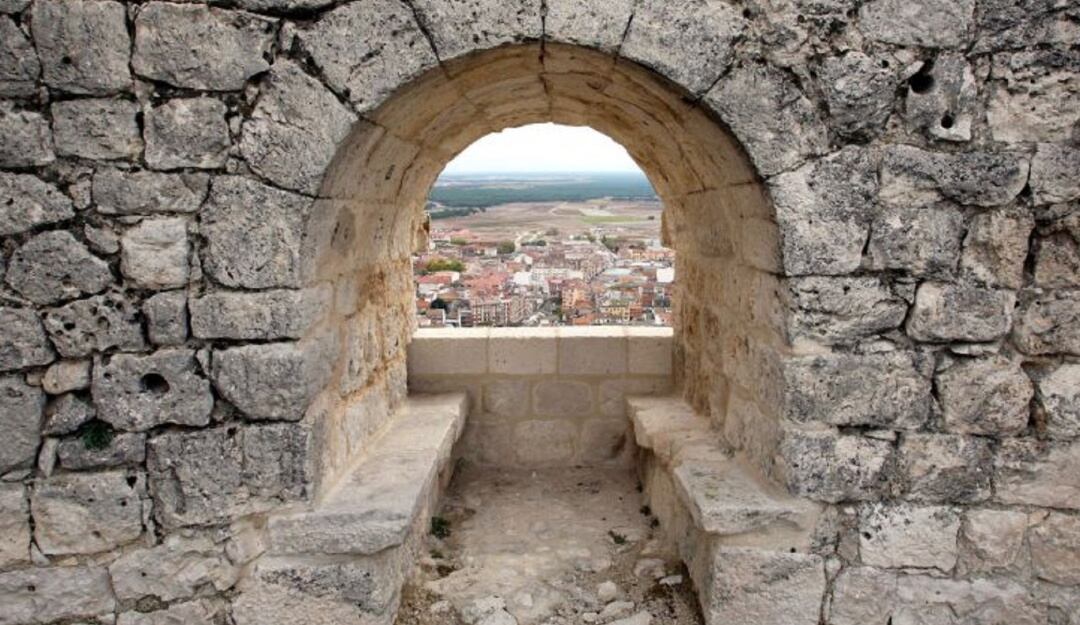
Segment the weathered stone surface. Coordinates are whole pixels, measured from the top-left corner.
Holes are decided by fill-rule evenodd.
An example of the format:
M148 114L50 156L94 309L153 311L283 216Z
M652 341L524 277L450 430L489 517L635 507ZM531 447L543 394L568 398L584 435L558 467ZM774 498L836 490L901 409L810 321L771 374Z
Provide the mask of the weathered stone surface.
M930 207L890 207L883 210L873 221L868 251L872 268L879 270L899 270L915 276L948 276L955 269L960 255L961 239L964 235L964 219L960 211L947 204Z
M229 176L214 179L208 202L201 213L201 231L207 243L203 258L205 270L216 280L227 287L261 288L302 286L310 265L303 255L306 230L312 208L310 199L261 184L246 178Z
M241 90L247 79L270 68L266 60L275 34L275 21L249 13L209 8L201 4L175 4L164 2L152 2L140 10L135 20L135 45L132 66L138 75L186 88L216 91Z
M1023 285L1024 262L1027 256L1029 236L1034 226L1034 220L1028 211L1014 209L1005 209L980 214L973 217L964 241L960 267L967 273L987 286L1017 289Z
M104 351L114 348L126 351L137 351L145 348L146 343L142 333L138 310L130 298L117 291L110 291L104 294L76 301L60 307L50 309L45 313L44 322L51 339L62 357L75 358L88 356L95 351Z
M945 426L950 432L997 436L1008 436L1021 433L1026 429L1029 419L1029 405L1034 393L1031 381L1019 366L1019 362L997 357L989 357L958 362L936 376L936 384L944 415Z
M17 97L34 95L37 87L36 82L40 74L40 63L29 39L10 18L0 16L0 95Z
M0 371L8 371L49 364L55 359L55 354L46 336L41 320L32 309L20 308L0 307L0 328L4 329L0 337Z
M1022 504L1059 508L1080 509L1080 442L1069 443L1040 441L1031 439L1016 438L1003 441L996 457L994 481L997 499L1005 503Z
M621 45L636 4L633 0L609 0L602 3L592 2L588 0L551 0L546 3L547 12L544 22L544 35L546 39L590 47L606 51L616 50Z
M707 603L706 610L708 622L759 623L787 623L793 625L814 625L818 622L820 610L826 587L825 571L821 557L813 554L787 553L746 548L718 548L712 559L712 573L711 588L703 590ZM648 623L649 619L630 621L626 621Z
M817 422L843 426L870 425L900 429L918 429L929 416L930 400L930 379L915 368L911 354L893 352L867 355L849 354L834 354L791 358L784 363L785 397L783 413L785 417L799 423Z
M200 426L207 425L213 404L209 381L198 374L193 351L169 348L160 350L148 355L118 354L95 364L92 391L99 418L121 430L143 431L165 423Z
M963 570L971 572L989 572L1009 567L1017 560L1023 547L1024 536L1028 523L1028 516L1026 512L1009 510L969 510L964 516L960 537L961 553L961 563Z
M1027 161L1009 153L971 152L952 154L929 152L912 146L896 145L887 149L882 163L881 182L881 198L895 205L922 205L933 201L942 196L967 205L990 207L1004 204L1015 198L1026 184L1029 170Z
M34 535L36 545L47 555L98 553L138 539L142 532L143 498L145 494L145 477L141 474L128 474L121 470L88 474L70 474L56 475L36 483L31 496L31 508L35 522Z
M964 285L934 282L923 282L916 292L915 302L907 323L908 335L920 341L967 341L971 342L992 341L1002 338L1009 332L1016 297L1011 291L988 289Z
M63 619L90 618L112 612L116 607L106 568L94 566L73 566L50 568L29 568L0 574L0 595L5 598L4 613L0 618L0 623L11 625L52 622Z
M324 336L297 342L252 345L216 350L214 354L213 376L215 388L249 418L260 420L279 420L296 421L301 419L313 398L329 381L336 358L338 347L336 337Z
M913 434L906 435L899 447L899 462L909 499L922 502L941 503L971 503L985 500L991 495L991 478L993 471L993 450L988 439L976 437L944 434Z
M1030 538L1032 565L1035 573L1039 578L1062 585L1080 585L1080 517L1054 512L1050 512L1045 518L1031 529Z
M975 0L917 0L913 2L902 0L873 0L861 6L859 28L872 39L888 43L907 46L951 48L963 47L967 42L973 23Z
M0 446L0 475L13 469L29 467L33 465L41 438L42 411L45 403L44 395L39 388L27 384L21 375L0 376L0 429L4 434L4 444Z
M833 595L827 622L831 625L886 625L890 617L889 613L895 600L896 588L896 573L870 567L848 567L841 571L834 582Z
M871 137L877 135L892 111L899 80L894 70L883 67L881 61L857 51L850 51L840 56L829 57L825 60L818 75L829 110L831 124L841 136L853 138Z
M20 483L0 483L0 567L5 567L29 561L30 539L30 512L25 487Z
M828 144L826 129L813 105L803 94L791 78L768 66L747 63L735 65L704 97L704 102L718 113L742 143L760 174L768 176L793 168L810 156L825 153ZM845 189L835 189L821 177L818 192L834 210L843 210L844 200L864 196L866 185L877 183L857 176L851 181L853 170L860 171L848 159L862 160L858 150L826 161L813 176L842 176L851 186Z
M190 245L188 239L186 219L177 217L147 218L125 232L121 240L121 271L126 278L139 287L158 290L185 286L189 278L189 263Z
M781 441L779 454L784 462L783 474L788 490L794 495L829 502L869 500L875 499L888 490L892 462L893 448L889 442L856 436L839 435L834 432L822 431L799 432L787 431Z
M0 213L0 237L20 233L41 225L54 223L68 219L74 216L71 200L55 186L31 175L4 173L0 171L0 205L4 206L4 210Z
M91 377L91 364L89 360L63 360L54 364L47 369L42 378L42 388L49 394L58 395L72 391L89 388Z
M960 517L957 510L949 507L935 506L916 507L908 504L879 504L866 505L860 512L859 524L860 538L860 554L864 564L886 568L916 567L921 568L937 568L943 571L950 571L957 561L957 537L960 525Z
M146 437L145 433L121 433L112 437L107 446L100 448L90 448L80 439L69 439L61 441L56 449L60 467L71 470L80 470L140 465L145 461Z
M309 433L305 427L297 424L275 424L264 426L228 426L205 430L168 432L150 440L148 454L150 488L155 500L154 516L165 528L227 521L232 517L268 510L301 497L306 493L310 470L308 466Z
M90 403L74 393L67 393L49 402L45 409L45 422L42 430L44 434L54 436L74 433L83 425L93 419L96 412Z
M1030 183L1034 201L1039 204L1065 202L1080 198L1080 182L1075 172L1080 170L1080 150L1056 144L1040 143L1031 163Z
M227 106L219 100L207 97L194 98L176 98L149 110L146 115L146 162L151 168L165 170L188 167L206 169L218 168L225 165L231 143L226 118Z
M1034 275L1036 286L1044 288L1075 288L1080 287L1080 246L1071 234L1064 232L1060 232L1036 239Z
M1051 371L1037 377L1035 393L1042 415L1044 431L1048 437L1066 439L1080 437L1080 364L1067 364L1058 365Z
M1064 291L1035 294L1025 294L1018 309L1017 320L1012 337L1018 348L1025 353L1035 355L1061 353L1080 355L1080 293Z
M987 108L987 119L993 139L1002 142L1015 143L1044 142L1067 143L1071 141L1074 126L1080 117L1080 102L1073 95L1080 86L1075 69L1080 63L1080 52L1073 50L1048 49L1044 50L1035 49L994 55L991 71L994 78L999 79L989 86L990 96ZM1031 41L1023 41L1020 46L1031 46Z
M34 42L42 63L44 81L47 85L70 93L89 94L107 94L128 89L131 83L129 64L130 37L126 25L125 9L122 3L109 0L43 0L32 5L31 17Z
M947 141L962 142L969 141L972 136L972 125L975 117L978 91L973 72L970 65L960 52L946 52L934 58L932 64L924 64L910 81L905 99L905 117L910 125L923 130L931 137Z
M111 168L102 168L95 172L92 185L93 199L100 213L110 215L132 215L162 213L191 213L197 211L207 195L209 178L206 174L166 174L147 171L127 171Z
M861 338L897 328L902 324L907 312L907 304L878 279L870 277L805 277L787 280L788 294L795 309L788 317L788 335L791 340L806 339L828 343L843 343L855 341Z
M190 304L192 333L199 338L262 339L300 339L329 312L332 304L332 291L328 286L301 290L273 290L254 293L215 291L191 300Z
M234 584L240 570L226 559L223 547L204 536L186 537L173 533L164 538L161 544L128 552L109 565L109 571L117 598L122 601L154 597L166 602L192 597L204 586L210 585L220 591L229 588Z
M370 2L347 4L325 14L308 29L298 32L300 41L324 74L330 87L351 101L360 112L374 109L398 87L437 64L435 54L407 5L389 0L375 0Z
M324 172L335 154L338 144L344 140L356 119L355 115L337 100L332 93L290 61L278 60L262 84L259 101L243 128L241 151L251 168L260 175L285 188L312 194L317 192Z
M113 276L106 262L91 254L87 248L66 231L50 231L35 236L22 245L12 256L9 262L6 278L8 284L26 298L38 304L50 304L88 294L95 294L105 289L113 280Z
M221 621L223 609L219 604L206 600L198 600L172 605L165 609L151 612L123 612L117 616L117 625L213 625Z
M0 133L5 139L0 145L0 167L26 167L46 165L55 160L52 136L48 121L38 113L14 110L0 106Z
M430 33L432 42L439 57L444 61L478 49L490 48L507 43L541 39L542 33L541 4L535 0L508 0L504 2L492 3L481 0L457 0L453 2L438 0L418 0L412 4L425 30Z
M143 313L147 321L147 332L150 342L156 345L182 345L188 337L188 313L187 294L181 290L155 294L143 303Z
M56 152L61 155L93 159L132 159L141 153L143 144L136 118L139 109L135 102L119 99L80 99L57 102L52 105L53 129Z
M653 68L676 82L692 94L699 94L708 89L734 60L734 44L747 27L747 22L732 5L701 0L673 3L662 0L646 0L635 5L634 16L620 48L620 55Z

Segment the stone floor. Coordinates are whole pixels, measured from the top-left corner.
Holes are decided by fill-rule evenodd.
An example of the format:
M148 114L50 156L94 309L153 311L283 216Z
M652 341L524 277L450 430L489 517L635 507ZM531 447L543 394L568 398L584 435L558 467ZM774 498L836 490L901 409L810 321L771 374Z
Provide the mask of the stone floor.
M675 555L663 545L653 517L642 501L636 476L624 469L573 468L538 470L508 470L460 466L434 521L420 568L405 590L397 625L564 625L584 623L631 625L697 625L702 622L689 579Z

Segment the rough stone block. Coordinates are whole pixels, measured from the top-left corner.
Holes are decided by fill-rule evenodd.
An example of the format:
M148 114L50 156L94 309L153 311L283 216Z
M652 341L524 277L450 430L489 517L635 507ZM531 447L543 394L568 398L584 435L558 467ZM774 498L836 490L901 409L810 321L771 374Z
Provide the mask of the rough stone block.
M0 371L7 371L49 364L55 359L55 354L46 336L41 320L32 309L20 308L0 307L0 327L5 328L0 338Z
M34 534L35 542L45 555L88 554L109 550L137 539L143 532L143 501L146 485L144 474L110 471L101 473L56 475L36 483L31 496L31 508L35 523Z
M1024 262L1027 256L1029 236L1034 226L1034 220L1029 212L1018 209L1003 209L977 215L971 221L964 242L960 265L963 270L987 286L1017 289L1023 285Z
M830 123L841 136L852 138L866 138L876 136L892 112L899 78L895 70L883 65L880 60L856 51L850 51L840 56L826 58L819 71L819 79L830 114Z
M844 344L898 328L907 314L907 303L895 294L880 279L871 277L822 277L814 276L787 280L787 293L793 309L787 320L789 340L796 341L803 339L830 344Z
M0 172L0 204L6 207L0 215L0 237L21 233L39 226L66 220L74 216L72 201L57 187L31 175Z
M20 375L0 376L0 431L4 432L4 443L0 447L0 475L13 469L26 468L33 465L41 439L42 412L45 404L45 398L39 387L28 385Z
M996 456L994 479L996 500L1006 503L1059 508L1080 509L1080 441L1068 443L1016 438L1003 440Z
M109 565L109 572L117 598L122 601L139 600L150 596L166 602L193 597L205 586L211 586L220 592L230 588L237 580L240 569L228 560L223 547L204 536L186 537L174 533L167 536L160 544L127 552Z
M1080 364L1063 364L1036 378L1035 395L1042 412L1044 432L1051 438L1067 439L1080 437Z
M1032 161L1030 181L1034 201L1039 204L1045 204L1065 202L1080 198L1080 183L1075 175L1076 170L1080 170L1080 150L1052 143L1043 143L1038 145Z
M869 425L899 429L917 429L927 420L930 407L930 380L916 368L911 354L902 352L863 355L834 353L829 355L796 357L784 362L785 393L783 415L798 423L816 422L842 426Z
M1000 339L1008 333L1016 300L1015 294L1009 291L982 288L964 285L933 282L923 282L916 291L915 302L906 326L909 335L918 340L931 342L954 341L982 342Z
M1023 511L978 509L968 511L964 516L960 537L961 553L960 558L961 570L971 573L992 572L1008 568L1015 562L1020 555L1024 545L1025 531L1028 525L1028 514Z
M488 348L488 371L499 374L514 375L548 374L555 373L557 368L557 340L555 334L549 331L529 328L494 328L489 331Z
M627 373L628 367L628 348L626 334L624 328L597 328L559 328L558 333L558 371L561 376L594 375L614 375Z
M912 146L895 145L886 150L881 169L881 199L895 205L920 205L935 201L943 197L968 205L991 207L1005 204L1017 197L1027 182L1029 166L1027 161L1013 154L975 151L952 154L925 151Z
M146 435L142 433L121 433L116 435L103 448L89 448L82 439L68 439L60 441L56 451L60 467L71 470L81 470L141 465L145 460Z
M931 137L945 141L960 142L970 141L972 137L972 126L977 112L978 98L978 87L971 66L961 52L943 52L936 56L932 64L924 63L915 76L931 81L928 88L909 88L905 98L904 114L909 125L922 130Z
M1032 382L1020 367L1018 362L997 357L976 359L959 362L937 375L937 388L943 410L946 429L955 433L1000 436L1018 435L1026 429L1030 418L1029 405L1034 393Z
M36 82L40 74L40 64L36 53L30 40L10 18L2 17L0 21L0 95L5 96L24 97L33 95L37 88Z
M971 503L985 500L991 495L991 479L993 472L993 451L989 441L983 438L942 434L910 434L905 437L899 448L899 460L909 498L916 501L938 503Z
M156 345L181 345L185 343L188 337L188 305L187 294L183 291L171 291L153 295L144 301L142 309L147 322L147 334L150 342Z
M533 387L533 412L540 416L568 418L579 418L595 414L592 386L580 381L558 379L540 381Z
M1080 518L1057 512L1051 512L1030 530L1030 538L1032 565L1035 573L1039 578L1058 584L1072 586L1080 584Z
M484 0L456 0L449 2L438 0L419 0L413 4L422 25L430 35L436 52L441 60L445 61L479 49L486 49L509 43L540 39L542 35L541 3L537 0L509 0L501 2L491 2Z
M935 568L947 572L955 566L957 559L957 537L960 525L960 515L955 508L936 506L917 507L907 504L869 504L862 509L859 516L860 554L864 564L886 568Z
M987 107L987 120L994 141L1012 143L1046 142L1068 144L1071 140L1073 126L1080 117L1080 103L1070 96L1078 87L1075 73L1062 71L1063 66L1075 62L1069 56L1063 57L1056 49L1036 50L999 53L994 56L992 71L995 78L1002 79L989 84L989 101ZM1017 48L1030 46L1032 41L1021 34L1019 40L1010 45ZM1076 29L1061 22L1057 28Z
M51 304L86 294L95 294L105 289L114 279L107 263L89 252L87 248L66 231L50 231L35 236L22 245L10 258L6 276L7 283L26 298L38 304Z
M2 625L15 625L52 622L64 619L88 619L113 612L115 608L115 601L106 569L98 566L71 566L69 567L32 568L0 573L0 596L4 597L4 612L0 619Z
M19 483L1 483L0 488L0 567L6 567L27 562L30 557L30 511L25 487Z
M860 29L874 40L905 46L936 48L959 48L967 44L974 20L975 0L919 0L912 2L901 0L873 0L860 7Z
M161 213L192 213L197 211L207 195L210 177L205 174L167 174L148 171L125 171L113 168L102 168L95 172L92 184L92 196L99 212L108 215L135 215Z
M139 287L157 290L186 286L190 273L189 262L190 248L186 220L178 217L147 218L125 232L121 239L121 271L126 278Z
M1073 235L1063 232L1036 239L1034 275L1036 286L1042 288L1060 288L1064 289L1080 287L1080 247Z
M4 107L0 107L0 134L6 138L0 145L0 167L28 167L46 165L55 160L52 136L48 121L38 113L26 111L17 111Z
M570 420L529 420L514 425L513 434L513 445L516 450L518 461L525 466L564 466L575 457L575 442L578 438L575 422Z
M1040 355L1060 353L1080 355L1080 293L1068 291L1052 291L1040 293L1025 293L1017 312L1017 320L1012 336L1014 342L1020 351L1032 355Z
M63 306L47 310L44 317L44 324L52 341L61 355L68 358L85 357L96 351L106 351L112 348L128 351L138 351L144 349L146 345L142 332L138 309L129 297L118 291L110 291L104 294L72 302Z
M131 41L127 28L125 7L122 3L109 0L45 0L34 3L31 12L32 29L35 46L41 60L44 81L48 86L72 93L85 94L106 94L129 89L131 84L129 64Z
M164 2L151 2L140 10L135 20L135 43L132 66L137 74L180 87L213 91L237 91L243 88L247 79L270 68L267 62L276 29L276 21L249 13L221 10L197 4L176 4Z
M893 449L889 442L852 435L839 435L833 432L801 432L788 430L778 447L784 480L792 495L809 497L814 500L832 502L876 499L886 492L892 479Z
M335 336L321 336L298 342L276 343L243 346L217 350L213 354L213 379L218 392L250 419L299 421L303 417L307 408L316 395L328 384L336 362L339 345Z
M46 370L42 378L42 388L51 395L59 395L65 393L89 388L91 380L91 362L87 360L64 360L55 363Z
M116 354L95 364L92 391L99 418L121 430L142 431L167 423L195 426L208 425L213 402L209 381L201 376L192 349L160 349L150 355Z
M218 291L211 292L190 301L192 334L199 338L257 339L300 339L330 311L332 292L328 286L299 290L272 290L253 293Z
M52 105L53 129L56 152L60 155L102 160L111 159L134 159L142 153L143 145L136 116L140 109L135 102L117 99L81 99L56 102Z
M915 276L933 276L950 275L956 267L960 254L961 239L964 235L965 224L961 212L945 203L934 207L887 207L874 219L868 249L871 267L878 270L899 270Z
M544 36L547 40L584 46L605 51L613 51L620 47L627 27L634 12L635 0L611 0L601 3L591 2L587 0L551 0L546 3L547 12L544 22Z
M172 99L161 105L150 109L145 116L146 164L155 169L167 170L187 167L205 169L219 168L225 165L231 145L228 125L225 118L228 109L223 102L209 97Z
M120 613L117 618L117 625L213 625L221 621L223 610L222 605L206 600L197 600L172 605L164 609L151 612L138 612L134 611Z
M783 623L793 625L815 625L818 621L826 587L824 564L819 555L765 551L743 548L723 547L716 550L712 559L710 584L703 592L707 598L704 611L709 622L758 623Z
M897 574L893 572L870 567L856 567L846 567L838 574L833 585L833 596L829 608L827 622L831 625L888 625L896 599Z

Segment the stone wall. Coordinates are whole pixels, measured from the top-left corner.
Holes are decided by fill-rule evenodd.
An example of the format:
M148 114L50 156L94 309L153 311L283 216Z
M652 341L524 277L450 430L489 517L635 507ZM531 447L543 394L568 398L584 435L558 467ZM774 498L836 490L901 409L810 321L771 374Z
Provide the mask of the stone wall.
M669 394L672 390L672 332L669 328L615 327L533 328L420 329L414 336L408 352L409 391L424 393L466 391L470 399L469 420L457 452L458 456L476 464L500 467L630 466L636 457L624 399L629 395Z
M408 254L423 237L422 200L442 165L473 140L501 128L540 120L589 125L623 142L666 202L665 232L680 255L675 377L689 403L712 419L722 440L795 494L832 505L835 522L821 546L829 581L823 618L830 623L876 623L886 604L898 622L1077 622L1080 539L1080 372L1080 149L1080 10L1069 0L609 0L240 0L200 2L89 0L0 0L0 420L5 436L0 448L0 624L87 620L212 622L223 615L242 567L259 553L260 515L286 502L306 502L323 494L383 426L406 391L405 345L412 330Z

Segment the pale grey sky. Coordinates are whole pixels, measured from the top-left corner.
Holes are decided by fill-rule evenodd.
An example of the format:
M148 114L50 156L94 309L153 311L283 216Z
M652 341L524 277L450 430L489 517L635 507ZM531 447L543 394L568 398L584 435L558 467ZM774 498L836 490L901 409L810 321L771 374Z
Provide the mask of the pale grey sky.
M513 173L536 172L631 172L640 170L623 147L605 135L586 127L575 127L546 123L528 125L509 129L483 137L468 147L447 165L443 173Z

